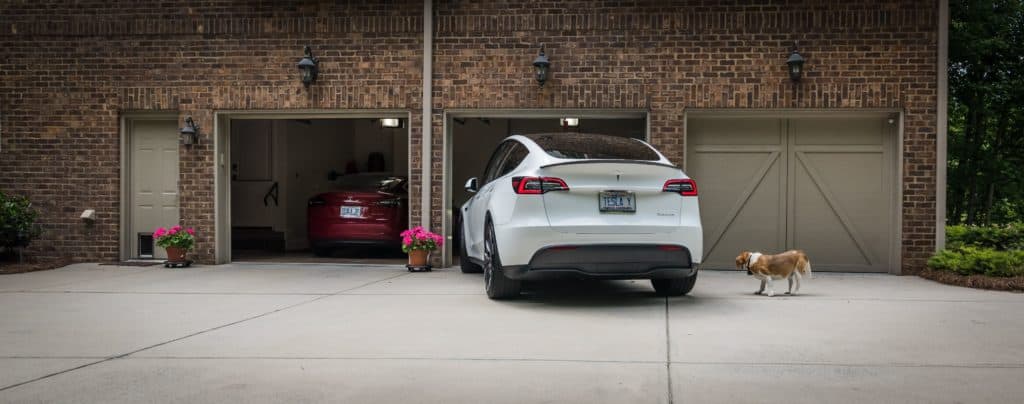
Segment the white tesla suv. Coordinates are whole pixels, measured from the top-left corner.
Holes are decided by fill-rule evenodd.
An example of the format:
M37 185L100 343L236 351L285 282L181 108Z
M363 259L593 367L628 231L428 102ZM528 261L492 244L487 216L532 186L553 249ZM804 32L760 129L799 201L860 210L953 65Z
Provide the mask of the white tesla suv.
M604 135L569 133L508 136L491 156L482 179L470 178L464 187L475 195L461 207L461 270L467 273L484 272L486 292L492 300L519 296L521 281L563 276L608 279L651 279L656 293L669 296L685 295L694 285L702 255L702 235L696 183L651 146L640 140Z

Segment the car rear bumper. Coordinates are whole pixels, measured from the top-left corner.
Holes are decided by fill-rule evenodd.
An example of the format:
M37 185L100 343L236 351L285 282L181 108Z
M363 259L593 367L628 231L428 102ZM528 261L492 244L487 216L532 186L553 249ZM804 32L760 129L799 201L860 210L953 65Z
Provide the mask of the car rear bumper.
M562 245L543 248L535 253L527 265L502 266L504 274L510 278L528 280L568 277L611 279L653 279L680 278L692 276L696 271L690 252L686 247L668 244L591 244L587 245Z
M566 233L553 230L548 226L519 226L505 224L494 227L498 249L503 267L534 266L548 268L586 262L590 272L605 265L630 268L628 272L637 272L641 269L654 270L667 267L682 268L694 267L702 262L702 229L698 226L674 226L674 231L655 233L629 233L625 231L618 233ZM676 255L668 258L658 246L676 246L681 248ZM559 250L551 248L575 246L578 251ZM562 258L556 258L555 251L565 253ZM648 254L653 248L657 253ZM580 264L573 268L580 270Z

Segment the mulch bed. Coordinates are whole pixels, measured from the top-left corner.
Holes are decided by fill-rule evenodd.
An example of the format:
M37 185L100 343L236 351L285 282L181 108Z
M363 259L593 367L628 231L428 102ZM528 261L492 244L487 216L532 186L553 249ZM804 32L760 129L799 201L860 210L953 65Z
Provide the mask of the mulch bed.
M41 259L29 257L25 257L23 262L19 263L16 258L8 258L4 257L0 259L0 274L12 274L37 271L55 269L71 264L70 260L62 259Z
M923 278L950 285L982 289L1018 292L1024 292L1024 276L1008 277L990 277L982 275L972 275L966 276L946 271L941 271L924 268L918 275Z

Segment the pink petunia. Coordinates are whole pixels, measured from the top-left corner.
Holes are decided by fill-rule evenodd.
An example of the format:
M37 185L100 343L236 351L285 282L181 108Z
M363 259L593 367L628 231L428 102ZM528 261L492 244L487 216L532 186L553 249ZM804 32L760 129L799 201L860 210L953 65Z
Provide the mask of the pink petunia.
M188 228L187 231L187 233L194 236L195 234L195 232L193 228Z
M161 237L167 233L167 230L163 227L158 227L154 232L153 237L157 238Z
M176 232L181 230L183 228L179 225L175 225L170 229Z

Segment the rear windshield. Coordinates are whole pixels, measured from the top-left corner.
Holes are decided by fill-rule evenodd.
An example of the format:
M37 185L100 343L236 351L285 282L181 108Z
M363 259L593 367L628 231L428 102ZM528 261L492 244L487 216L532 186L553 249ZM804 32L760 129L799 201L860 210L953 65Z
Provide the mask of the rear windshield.
M571 133L557 133L553 134L544 134L526 135L550 155L557 158L568 159L600 159L623 160L637 160L656 161L660 159L659 155L648 146L631 138L606 135Z
M339 190L360 191L379 191L391 193L400 193L404 191L405 179L385 173L363 173L361 174L350 174L339 177L334 183L335 188Z

